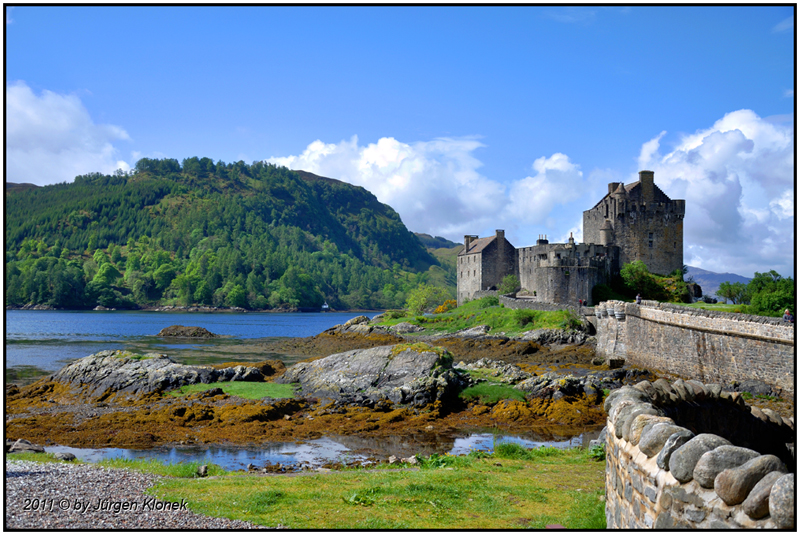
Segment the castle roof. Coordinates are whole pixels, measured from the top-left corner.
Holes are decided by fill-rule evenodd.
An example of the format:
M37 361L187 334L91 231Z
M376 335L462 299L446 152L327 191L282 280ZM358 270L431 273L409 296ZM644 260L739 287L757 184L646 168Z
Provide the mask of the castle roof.
M637 181L635 182L624 186L625 194L626 192L629 200L635 203L642 203L642 194L641 181ZM661 203L668 203L673 201L654 183L654 202ZM607 194L594 205L593 209L599 207L608 197L624 195L621 191L621 185L612 193Z
M487 247L490 243L496 239L496 236L492 236L488 237L480 238L471 241L468 249L463 249L459 252L459 256L467 254L471 254L480 252Z

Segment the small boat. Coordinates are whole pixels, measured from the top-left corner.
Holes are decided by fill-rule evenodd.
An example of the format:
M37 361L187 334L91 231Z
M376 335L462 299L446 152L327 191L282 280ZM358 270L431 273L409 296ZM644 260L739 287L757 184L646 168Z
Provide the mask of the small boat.
M322 306L321 308L321 312L326 312L330 311L330 308L326 301Z

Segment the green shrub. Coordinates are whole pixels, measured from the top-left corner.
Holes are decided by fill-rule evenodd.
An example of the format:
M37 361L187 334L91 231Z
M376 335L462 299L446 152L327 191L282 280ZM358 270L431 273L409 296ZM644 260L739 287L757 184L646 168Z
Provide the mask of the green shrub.
M535 316L536 316L535 311L531 310L522 309L518 310L513 310L513 318L521 328L529 324L534 324Z
M487 296L477 300L477 308L482 309L488 308L494 306L499 306L499 298L495 296Z
M505 385L485 383L481 383L474 386L466 388L459 394L459 398L468 403L474 401L486 405L493 405L503 399L508 399L522 401L526 400L523 392L512 387Z

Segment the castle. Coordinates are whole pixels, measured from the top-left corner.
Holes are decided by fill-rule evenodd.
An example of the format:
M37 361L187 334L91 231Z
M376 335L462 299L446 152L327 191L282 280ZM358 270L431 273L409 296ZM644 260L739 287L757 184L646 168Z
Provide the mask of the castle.
M516 249L505 237L504 230L497 230L495 236L482 238L472 235L464 236L464 246L457 259L458 285L457 297L459 306L479 291L497 289L505 275L516 275L529 297L542 302L576 304L580 298L591 305L593 286L609 283L624 264L639 260L643 261L651 273L668 274L683 267L683 221L686 200L672 200L655 184L653 171L639 171L639 181L628 185L614 182L608 184L608 194L583 215L583 232L585 243L577 244L570 235L568 243L552 244L542 235L535 245Z

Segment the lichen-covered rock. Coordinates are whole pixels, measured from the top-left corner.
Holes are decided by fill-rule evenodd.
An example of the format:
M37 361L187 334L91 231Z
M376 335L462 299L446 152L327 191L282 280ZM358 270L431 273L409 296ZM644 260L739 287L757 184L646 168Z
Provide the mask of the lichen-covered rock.
M769 504L771 491L774 484L785 473L774 471L768 474L756 484L745 500L742 504L743 511L749 516L754 519L759 519L764 517L769 514Z
M611 416L612 410L617 403L623 399L627 399L639 402L650 402L650 397L644 392L631 386L626 385L609 393L604 403L604 410Z
M724 445L716 448L703 454L698 461L693 471L693 478L701 487L708 488L713 488L716 476L725 469L737 467L754 458L759 456L759 453L751 449L730 445Z
M96 397L106 394L144 394L152 392L172 390L189 384L244 380L251 381L263 381L263 375L255 368L239 366L219 370L204 366L189 366L174 362L167 355L152 353L140 355L124 351L113 351L107 350L80 359L64 367L52 376L53 380L82 391L90 397Z
M389 328L389 330L395 333L400 334L410 333L417 332L424 330L424 328L407 322L401 322Z
M738 467L724 470L715 478L714 489L718 496L728 505L736 505L742 503L757 483L772 471L779 471L786 472L786 468L783 462L777 457L773 455L764 455L753 459Z
M631 439L631 429L634 422L639 416L661 416L664 414L658 409L649 404L642 404L639 408L632 410L622 423L622 438L630 443Z
M779 478L773 486L770 494L769 507L770 515L778 529L795 529L796 522L794 505L795 495L795 474L787 474Z
M169 337L207 338L215 338L219 336L202 327L190 326L175 325L164 328L156 336Z
M299 382L304 395L347 403L362 404L368 400L374 402L385 398L397 403L411 403L415 405L422 405L444 398L461 379L460 375L452 370L449 354L442 355L424 344L404 345L395 346L384 346L343 352L310 362L299 363L288 368L284 374L277 382L286 383Z
M677 425L666 423L657 423L648 429L648 426L643 430L639 444L639 448L648 458L656 455L663 447L668 439L675 433L682 431L684 428Z
M560 329L538 329L524 333L514 339L525 341L533 341L543 345L553 346L554 345L577 345L584 344L590 337L584 332L574 330L568 331Z
M674 422L671 418L664 416L649 414L639 414L631 422L628 440L632 445L638 445L641 439L642 433L647 425L653 425L656 423L665 423L674 424Z
M703 454L716 448L725 445L732 445L729 441L717 435L704 433L696 436L675 451L672 455L669 461L669 469L672 474L679 482L684 483L692 479L694 469Z
M472 364L467 364L460 362L456 367L460 369L479 371L492 376L494 380L505 383L512 384L516 384L531 378L532 374L523 371L522 369L515 365L486 358L482 358Z
M44 453L44 448L38 444L34 444L27 440L23 439L20 439L15 441L13 445L8 449L8 453Z
M571 375L562 376L556 373L546 373L539 376L531 377L520 382L513 387L524 392L531 398L550 399L554 400L585 395L594 403L599 402L602 389L602 384L596 377L588 375L583 377L578 377Z
M682 429L669 436L658 454L656 461L658 467L665 471L669 470L669 460L673 453L691 439L695 437L694 433L687 429Z

